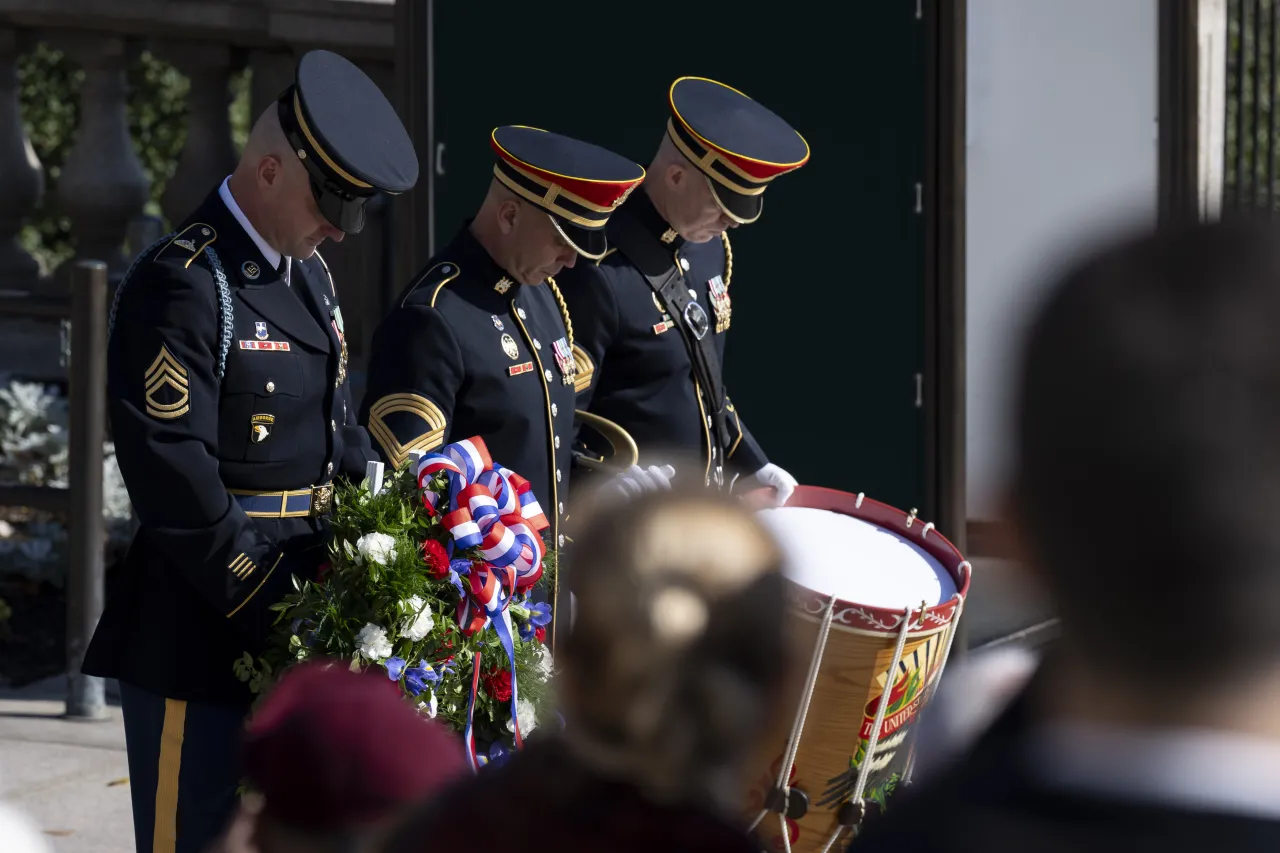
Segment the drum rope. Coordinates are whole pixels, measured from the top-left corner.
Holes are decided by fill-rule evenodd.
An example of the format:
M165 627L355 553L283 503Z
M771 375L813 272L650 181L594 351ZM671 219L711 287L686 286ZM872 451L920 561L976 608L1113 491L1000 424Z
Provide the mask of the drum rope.
M864 757L860 763L856 786L851 798L851 802L861 803L866 784L873 764L883 723L889 703L889 698L902 657L907 637L910 630L912 608L908 607L904 611L902 624L891 664L886 672L886 681L881 696Z
M826 843L821 849L820 853L828 853L834 845L846 831L847 827L843 826L838 826L834 833L829 838Z
M965 601L964 596L958 596L959 600L953 616L946 644L944 648L939 667L928 690L926 699L922 707L927 711L941 682L957 632ZM902 778L903 787L910 785L915 765L918 728L912 734L911 745Z
M789 796L790 787L787 783L793 767L807 715L816 685L822 659L830 632L836 599L833 595L827 604L814 649L806 682L804 699L797 711L787 746L785 758L779 772L776 788ZM783 830L782 835L786 852L790 853L789 834L785 824L787 805L785 796L782 811ZM748 828L748 832L754 831L769 811L767 804Z

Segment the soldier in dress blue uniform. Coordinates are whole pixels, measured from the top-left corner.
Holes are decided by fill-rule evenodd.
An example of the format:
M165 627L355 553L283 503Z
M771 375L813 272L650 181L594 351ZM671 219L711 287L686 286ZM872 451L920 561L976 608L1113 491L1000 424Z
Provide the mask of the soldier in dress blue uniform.
M644 463L674 456L702 458L706 483L731 484L735 476L752 476L759 484L776 488L778 500L785 500L797 483L788 472L769 462L724 389L721 374L725 336L731 324L730 284L734 268L728 229L756 221L762 213L764 192L775 177L803 166L810 156L807 142L780 117L733 88L704 78L682 77L670 86L668 131L641 187L612 217L606 230L610 251L596 264L583 264L561 277L562 291L576 322L577 341L594 382L582 392L577 406L615 423L635 438ZM602 461L595 437L583 429L584 450L579 459Z
M294 84L258 119L236 171L171 235L143 253L121 283L112 312L108 357L110 414L120 467L140 524L83 664L87 674L120 679L138 851L201 851L217 835L236 804L236 744L252 696L232 671L234 662L246 652L259 652L274 616L269 608L291 589L292 575L310 578L325 559L332 483L337 475L361 476L372 454L367 435L357 423L346 378L347 356L343 321L332 279L315 247L362 229L365 203L379 192L402 193L415 184L419 167L409 137L376 85L346 59L318 50L299 60Z
M561 529L572 452L575 393L591 382L590 371L581 370L575 325L554 277L584 258L590 263L606 253L604 229L611 213L643 179L644 168L597 146L529 127L507 126L493 130L494 177L480 210L409 284L375 332L360 417L386 462L399 467L412 451L429 452L449 442L480 435L494 460L528 480L551 525L551 541L556 548L564 543Z

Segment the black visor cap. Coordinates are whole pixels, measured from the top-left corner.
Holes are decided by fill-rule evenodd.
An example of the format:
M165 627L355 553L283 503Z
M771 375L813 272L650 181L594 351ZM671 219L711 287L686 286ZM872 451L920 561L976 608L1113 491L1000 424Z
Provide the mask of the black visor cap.
M312 175L310 181L311 190L321 214L330 224L348 234L360 233L365 222L365 204L369 197L362 196L352 196L334 191L326 186L324 182Z

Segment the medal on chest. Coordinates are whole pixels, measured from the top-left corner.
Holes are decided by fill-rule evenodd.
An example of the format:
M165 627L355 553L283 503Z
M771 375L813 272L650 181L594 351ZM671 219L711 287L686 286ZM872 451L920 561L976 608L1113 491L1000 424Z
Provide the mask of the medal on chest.
M345 338L345 328L340 307L333 304L331 311L331 324L340 342L339 364L335 387L339 386L346 380L349 350Z
M719 274L708 280L708 294L716 320L715 332L720 333L730 328L731 314L731 303L727 287Z
M576 374L576 367L571 346L566 337L562 337L553 343L553 351L557 365L562 375L562 382L566 385L573 385Z

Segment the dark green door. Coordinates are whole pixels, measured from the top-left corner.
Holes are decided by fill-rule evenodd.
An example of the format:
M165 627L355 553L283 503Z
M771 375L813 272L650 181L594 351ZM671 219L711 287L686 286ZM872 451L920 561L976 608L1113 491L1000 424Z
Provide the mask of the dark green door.
M812 145L811 163L770 187L762 220L734 231L733 322L726 358L727 385L740 412L773 461L792 471L801 482L858 492L906 509L924 500L924 420L916 385L924 363L924 221L917 209L917 187L924 175L926 32L911 0L860 4L856 16L835 4L823 13L778 4L774 17L733 16L723 4L683 4L662 17L651 4L570 0L543 4L492 0L484 3L445 2L435 4L435 115L437 144L444 144L434 182L438 246L478 207L493 171L487 134L498 124L529 124L598 143L647 165L665 130L667 88L678 75L706 76L736 87L783 115Z

